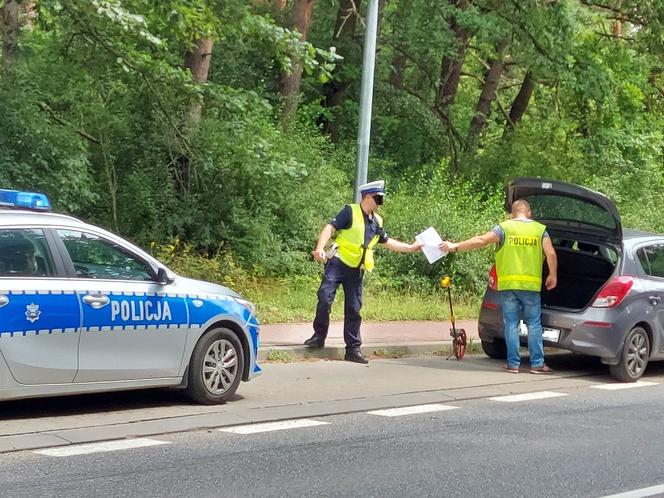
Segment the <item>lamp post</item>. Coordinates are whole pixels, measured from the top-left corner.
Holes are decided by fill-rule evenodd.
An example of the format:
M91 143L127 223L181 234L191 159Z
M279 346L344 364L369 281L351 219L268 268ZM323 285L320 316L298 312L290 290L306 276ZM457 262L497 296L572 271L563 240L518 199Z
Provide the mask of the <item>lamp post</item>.
M354 193L355 202L361 201L359 187L367 181L367 175L370 140L373 92L376 48L378 16L378 0L369 0L367 16L363 58L363 66L361 87L360 110L358 134L358 144Z

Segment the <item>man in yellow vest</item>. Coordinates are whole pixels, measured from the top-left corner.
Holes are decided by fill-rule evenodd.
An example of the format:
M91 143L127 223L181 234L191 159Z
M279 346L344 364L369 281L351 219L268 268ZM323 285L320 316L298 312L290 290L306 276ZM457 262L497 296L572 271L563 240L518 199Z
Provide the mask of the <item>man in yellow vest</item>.
M504 368L508 373L518 373L520 362L519 347L520 343L518 327L521 311L528 330L528 346L530 355L531 373L538 374L549 374L553 372L544 362L541 319L541 306L540 293L542 286L542 271L545 258L549 269L545 284L548 290L555 288L557 281L557 256L545 226L533 220L529 203L524 200L517 200L512 204L511 219L501 223L485 234L457 243L446 241L439 246L443 251L450 252L466 251L482 248L493 243L497 244L496 261L497 283L503 315L505 340L507 348L507 363Z
M383 227L383 221L376 211L383 202L385 193L383 179L362 185L360 189L362 199L360 204L347 205L325 226L320 235L315 250L311 253L316 260L326 264L318 294L318 303L313 324L314 335L303 343L312 348L323 348L328 333L330 312L338 286L343 285L345 295L344 318L344 338L346 345L345 360L365 364L369 361L360 351L361 341L360 333L362 298L362 285L364 271L372 271L374 266L373 249L378 243L393 251L407 253L418 251L421 247L420 243L407 244L389 237ZM326 245L336 231L336 238L333 252L327 256L325 249Z

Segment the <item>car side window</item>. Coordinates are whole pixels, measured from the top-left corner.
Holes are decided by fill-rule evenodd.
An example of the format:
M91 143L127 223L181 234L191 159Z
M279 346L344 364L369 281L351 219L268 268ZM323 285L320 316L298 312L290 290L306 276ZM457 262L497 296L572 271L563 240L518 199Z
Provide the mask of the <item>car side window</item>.
M0 277L47 277L55 275L53 260L45 238L44 232L40 229L1 229L0 234Z
M78 278L124 280L147 281L153 280L152 271L148 264L121 246L115 243L92 234L69 230L57 230L62 240L72 261Z
M637 251L637 256L644 270L647 274L655 277L664 278L664 244L660 244L642 248Z

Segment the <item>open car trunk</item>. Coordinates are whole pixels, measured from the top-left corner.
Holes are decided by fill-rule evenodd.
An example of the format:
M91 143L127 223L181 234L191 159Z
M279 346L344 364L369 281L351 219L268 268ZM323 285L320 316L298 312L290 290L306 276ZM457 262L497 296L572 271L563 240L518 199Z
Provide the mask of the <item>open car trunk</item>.
M557 286L549 292L543 285L541 297L543 307L565 308L575 310L582 310L589 306L603 285L609 280L615 269L616 264L612 260L609 251L605 249L600 250L598 246L594 245L579 243L569 247L559 246L554 243L558 260L558 275ZM545 262L544 267L544 279L548 274L548 268ZM618 258L614 256L614 261Z
M622 227L619 213L613 202L602 194L581 186L555 180L536 178L516 178L506 185L506 207L509 212L515 200L526 200L530 205L533 218L546 226L557 253L558 261L558 286L551 291L542 290L542 305L546 307L565 308L571 310L582 310L589 306L596 295L613 274L622 244ZM544 278L548 273L548 267L544 264Z

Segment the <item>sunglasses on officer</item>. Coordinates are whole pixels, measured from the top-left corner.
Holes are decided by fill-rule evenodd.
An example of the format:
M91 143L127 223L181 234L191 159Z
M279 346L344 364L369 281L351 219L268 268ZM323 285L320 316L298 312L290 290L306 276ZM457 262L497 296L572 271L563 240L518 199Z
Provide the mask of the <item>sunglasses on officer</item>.
M384 195L380 194L378 194L373 196L373 199L377 206L378 205L383 205L384 201Z

